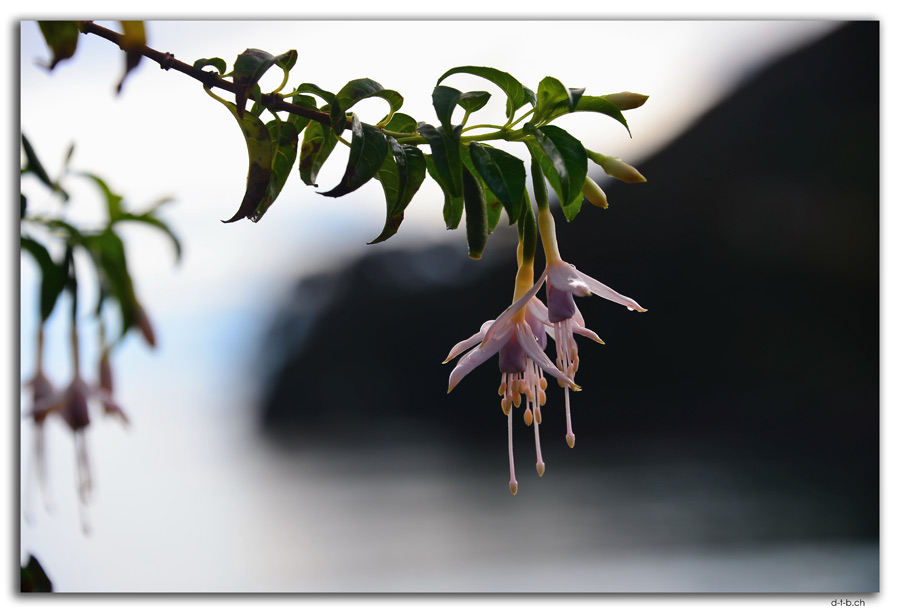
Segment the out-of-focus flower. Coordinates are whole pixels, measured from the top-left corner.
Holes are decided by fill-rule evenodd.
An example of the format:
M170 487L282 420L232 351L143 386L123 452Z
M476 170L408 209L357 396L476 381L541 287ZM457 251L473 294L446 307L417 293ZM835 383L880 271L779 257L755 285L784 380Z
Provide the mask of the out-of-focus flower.
M501 374L500 394L502 412L508 416L508 440L510 471L510 491L516 495L518 485L515 476L512 430L512 406L519 407L525 399L524 417L526 424L534 426L537 461L536 465L539 476L543 474L545 466L541 454L538 426L540 422L540 406L546 402L546 385L545 372L576 389L574 381L565 373L559 370L544 352L546 345L546 325L535 315L541 309L533 304L540 302L534 297L545 280L543 275L538 281L495 320L484 322L479 332L454 346L444 363L446 363L468 350L452 371L449 379L448 394L469 373L494 355L498 355Z

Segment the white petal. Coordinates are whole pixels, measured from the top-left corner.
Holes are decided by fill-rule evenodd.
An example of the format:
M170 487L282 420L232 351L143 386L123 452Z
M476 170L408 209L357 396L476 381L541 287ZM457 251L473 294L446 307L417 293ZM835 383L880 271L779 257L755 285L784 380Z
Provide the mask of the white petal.
M512 333L511 327L489 340L488 340L481 346L475 348L461 358L449 376L448 393L468 374L478 366L497 353L509 339Z
M547 271L545 270L530 290L504 310L494 323L486 332L485 339L482 343L483 344L494 335L503 327L508 325L510 319L524 307L538 292L547 277Z
M547 355L541 349L536 340L528 324L516 325L517 338L522 348L535 364L539 366L544 372L564 381L570 385L575 386L574 381L556 368L556 367Z
M591 292L601 297L625 306L631 310L635 310L642 312L647 311L634 300L615 291L604 284L581 272L575 271L578 276L587 286Z
M570 264L564 262L560 262L547 267L548 282L553 288L568 292L578 296L586 296L590 294L590 290L588 284L582 280L580 273Z
M467 339L459 342L452 348L448 356L443 362L445 364L453 359L465 351L479 343L483 340L485 333L494 320L489 320L482 324L480 331Z
M572 332L588 338L592 340L601 344L605 344L595 332L583 326L578 325L577 323L573 323L572 328Z

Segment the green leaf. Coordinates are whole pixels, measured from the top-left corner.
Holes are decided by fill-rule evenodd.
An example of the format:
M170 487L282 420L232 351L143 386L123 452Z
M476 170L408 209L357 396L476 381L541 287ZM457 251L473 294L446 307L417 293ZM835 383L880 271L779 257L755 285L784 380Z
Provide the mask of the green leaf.
M80 33L77 21L39 21L38 24L46 43L52 52L53 58L48 67L51 71L61 61L73 57L76 51Z
M122 336L132 327L138 325L138 303L134 292L132 280L128 270L124 246L120 238L112 230L106 230L98 234L90 235L85 237L85 244L93 258L99 274L101 291L115 299L119 306L122 319Z
M227 63L222 59L217 57L215 58L203 58L196 60L193 64L193 68L202 70L205 66L213 66L220 75L227 73Z
M275 64L286 72L290 71L294 66L298 58L298 52L295 50L290 50L275 57Z
M335 136L339 136L345 130L347 119L346 114L341 107L336 95L313 84L309 83L304 83L299 86L296 91L298 93L311 93L324 100L327 104L322 107L321 110L329 113L331 120L331 128Z
M56 190L57 186L50 178L29 141L23 133L21 136L22 147L26 157L26 165L22 172L33 172L41 182L51 189Z
M440 176L453 197L462 197L462 165L460 157L460 142L461 126L456 126L451 133L437 129L427 123L419 122L418 127L419 134L424 137L430 146L436 171Z
M382 128L386 131L401 133L412 133L416 132L418 123L415 119L410 116L403 113L394 113L390 121Z
M458 104L468 113L476 112L485 106L491 97L491 93L484 91L473 91L469 92L465 92L460 96Z
M65 279L59 265L54 262L46 248L35 240L28 237L21 237L21 248L31 254L36 261L41 271L40 306L41 322L46 321L52 313L58 298L64 289Z
M290 173L297 156L299 136L295 125L289 122L284 122L276 119L268 123L267 127L274 147L272 162L272 172L265 196L251 217L251 221L258 222L278 196L282 190Z
M562 114L574 112L585 88L565 88L561 82L555 78L547 76L540 82L537 94L537 106L531 122L538 125Z
M338 140L332 129L318 122L313 122L305 129L300 151L299 171L301 178L305 184L317 187L316 178L322 166L333 150Z
M276 61L275 57L264 51L257 49L246 49L235 61L233 73L233 81L235 88L236 106L239 119L243 117L245 105L251 91L265 73Z
M453 127L451 122L452 114L460 100L462 92L454 88L438 85L433 89L432 96L432 102L438 118L444 131L448 133L452 132Z
M141 214L136 214L128 212L124 212L116 219L116 223L129 222L137 222L146 224L156 228L162 231L171 239L176 255L176 261L180 261L182 251L182 247L178 238L167 224L152 214L153 213L149 211Z
M363 78L350 81L337 93L336 97L341 110L346 111L359 101L368 98L376 97L387 101L390 107L389 113L378 122L377 126L382 126L390 121L393 115L403 104L403 98L397 91L385 89L381 84L371 79Z
M580 194L587 172L587 157L586 152L582 144L564 130L555 126L545 126L539 129L527 122L524 129L526 133L534 137L537 145L549 162L549 168L544 169L546 174L558 196L560 202L565 208L575 196ZM534 150L534 144L529 142L529 148Z
M503 90L507 96L506 115L511 120L515 112L529 101L525 89L519 81L507 73L491 67L461 66L450 69L437 80L438 85L447 77L454 74L465 73L481 77L492 82Z
M505 207L511 224L519 218L522 195L525 188L526 174L523 161L507 152L475 142L469 144L469 151L473 163L479 174L490 189Z
M313 97L300 94L295 94L291 99L291 104L312 110L318 110L315 100ZM298 135L309 124L310 119L294 114L289 114L288 121L293 124L297 131Z
M253 218L261 202L266 196L269 183L272 172L272 162L275 150L268 128L259 118L251 114L241 115L235 105L226 101L222 101L236 119L242 131L247 149L249 166L245 192L243 199L238 210L233 217L223 222L230 223L245 218Z
M404 212L413 197L420 187L426 176L426 163L425 158L419 148L413 145L400 145L393 137L388 137L387 141L390 147L392 155L388 155L375 177L381 182L385 195L387 211L385 225L380 235L368 244L373 244L381 242L392 236L397 232L404 217Z
M488 216L485 195L481 183L468 169L464 168L463 173L464 197L464 205L466 216L466 232L469 258L480 259L488 239Z
M631 134L624 116L617 106L603 97L597 96L580 96L575 106L574 112L597 112L608 116L614 119L620 123L627 129L630 137ZM547 110L541 121L545 124L560 116L571 112L567 103L561 103Z
M378 128L361 122L356 114L352 115L352 138L347 168L339 184L329 191L321 194L330 197L340 197L357 189L374 177L384 161L388 152L388 145L384 136Z
M114 193L109 187L106 182L99 177L91 173L84 172L79 174L85 177L92 180L100 189L106 200L108 216L108 221L111 223L116 221L122 214L122 205L123 197Z
M482 190L485 196L488 224L488 232L492 233L498 224L501 213L504 208L501 202L486 183L479 173L474 164L468 146L461 148L461 158L464 166L474 177L480 181Z
M461 221L464 205L464 201L462 195L457 196L453 195L438 169L433 155L425 154L427 173L438 183L444 194L443 216L447 229L456 229Z

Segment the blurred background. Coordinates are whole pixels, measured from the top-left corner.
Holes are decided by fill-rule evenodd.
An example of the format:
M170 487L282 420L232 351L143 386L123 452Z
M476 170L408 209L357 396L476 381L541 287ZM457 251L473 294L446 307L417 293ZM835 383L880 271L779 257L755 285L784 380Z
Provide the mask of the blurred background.
M167 241L137 229L129 237L129 261L160 341L156 352L129 338L115 355L120 400L133 422L126 430L98 415L88 433L97 496L89 509L90 536L80 530L72 439L58 423L47 429L52 499L49 512L33 484L30 423L21 430L21 556L37 555L58 590L95 592L258 591L870 592L879 590L879 284L879 23L818 21L468 22L148 22L149 45L188 62L216 55L232 61L246 47L300 52L294 78L334 90L353 77L369 76L407 96L403 111L431 122L430 89L444 69L467 64L498 66L532 88L547 74L594 95L629 90L651 95L645 107L626 113L634 138L608 118L574 116L560 122L590 148L635 164L649 181L635 186L603 181L611 208L585 207L575 224L556 218L564 258L650 309L640 316L594 297L578 304L606 346L584 344L573 413L578 445L566 447L561 393L553 387L541 427L546 474L535 474L532 432L516 418L517 497L507 491L506 420L498 408L496 361L480 367L447 396L447 350L509 304L515 267L513 231L501 223L481 262L467 260L463 233L442 230L440 192L428 185L417 195L396 238L367 247L383 226L383 200L377 184L327 202L294 177L261 223L220 224L237 209L246 175L245 147L229 113L204 95L198 83L145 62L114 96L124 59L107 41L83 36L77 56L49 74L36 63L49 57L34 22L21 25L21 127L50 167L76 142L73 166L100 174L136 208L172 194L167 217L186 245L178 267ZM478 45L436 46L424 57L399 60L389 48L346 43L398 29L437 41L463 32ZM21 258L21 375L29 377L36 326L36 269ZM59 384L69 376L63 317L48 328L48 366ZM73 192L72 215L88 223L102 212L103 201L87 183ZM524 55L527 40L566 39L566 48ZM335 184L344 170L339 155L324 167L319 185ZM449 85L465 90L493 86L461 77ZM375 100L362 117L384 114ZM322 54L337 42L348 52Z

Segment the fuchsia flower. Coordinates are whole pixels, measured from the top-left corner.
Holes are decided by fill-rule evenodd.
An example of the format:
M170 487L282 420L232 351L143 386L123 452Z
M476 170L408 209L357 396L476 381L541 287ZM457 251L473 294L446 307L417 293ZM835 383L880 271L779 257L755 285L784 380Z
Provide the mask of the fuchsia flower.
M647 311L634 300L617 292L599 281L579 271L572 265L557 258L546 266L547 288L547 322L552 328L557 350L556 367L573 378L579 367L578 348L573 334L585 336L601 343L603 342L594 332L586 328L583 317L575 304L574 296L589 296L593 294L625 306L630 310L641 312ZM565 407L567 431L566 440L569 447L574 447L575 439L572 427L570 401L568 387L565 387Z
M543 275L536 284L502 313L497 319L484 322L479 332L454 346L444 363L448 362L468 350L450 374L448 393L469 373L494 355L498 354L501 373L500 393L502 410L508 417L508 439L510 470L510 490L514 495L517 491L514 464L512 430L512 406L519 407L524 397L526 408L524 416L527 425L534 425L538 475L542 475L545 467L541 454L538 426L541 420L540 408L546 401L546 391L547 384L544 372L554 376L559 381L578 389L571 377L558 369L544 352L546 345L546 324L538 317L544 307L535 297L544 280Z
M546 373L556 378L565 391L567 433L566 440L570 447L574 446L575 438L572 430L569 389L581 390L573 380L579 365L578 348L574 336L579 335L603 344L599 336L585 326L585 321L573 298L595 294L639 312L647 311L634 300L619 293L578 270L572 265L555 256L537 283L503 312L497 319L485 322L477 333L453 346L444 364L466 352L451 373L448 390L452 391L465 376L495 354L499 354L501 408L508 417L508 431L510 470L510 489L513 494L517 493L512 446L512 406L519 407L524 397L526 405L524 418L527 425L534 427L538 474L543 476L544 468L541 453L538 426L541 422L541 408L546 402ZM557 350L555 365L546 354L547 336L553 337ZM547 306L535 297L546 280Z

